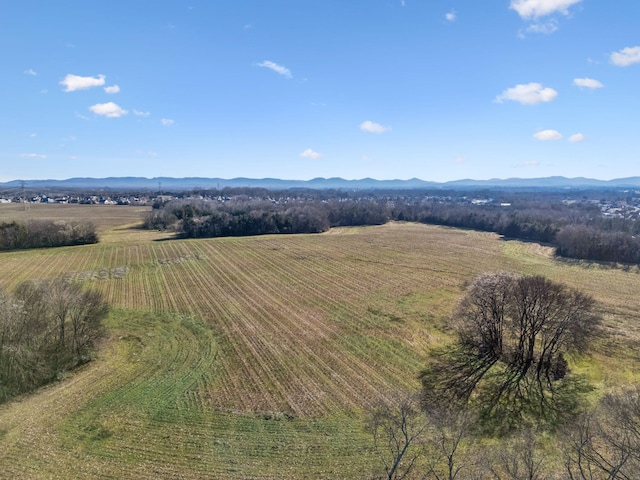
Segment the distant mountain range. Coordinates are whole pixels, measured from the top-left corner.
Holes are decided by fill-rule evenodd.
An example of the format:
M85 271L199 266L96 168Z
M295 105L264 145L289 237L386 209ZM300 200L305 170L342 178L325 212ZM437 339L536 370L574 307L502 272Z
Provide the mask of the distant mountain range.
M340 178L316 178L309 180L287 180L272 178L254 179L241 177L232 179L193 177L182 178L164 177L149 178L141 177L77 178L62 180L14 180L0 184L0 188L21 188L23 183L31 190L40 188L128 190L177 191L231 187L259 187L269 189L295 189L293 188L359 190L368 189L454 189L507 188L640 188L640 177L623 178L606 181L579 177L571 178L557 176L553 177L524 179L520 178L480 180L466 179L439 183L414 178L407 180L379 180L368 178L353 180L347 180Z

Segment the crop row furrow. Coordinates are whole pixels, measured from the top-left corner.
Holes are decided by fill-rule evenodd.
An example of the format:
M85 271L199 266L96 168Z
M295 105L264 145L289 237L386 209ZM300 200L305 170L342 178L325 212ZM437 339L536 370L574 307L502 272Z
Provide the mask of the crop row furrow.
M238 330L230 332L232 339L237 337L236 333L239 329L243 335L249 334L245 338L245 348L249 347L254 357L254 364L260 365L265 364L271 364L278 361L281 367L282 367L280 360L282 356L279 345L281 338L265 336L262 328L258 328L257 325L268 325L272 323L273 318L265 318L263 314L259 310L255 308L255 303L251 302L247 305L247 297L243 298L243 292L247 292L245 288L240 288L232 295L236 299L244 299L243 309L249 313L238 317L231 328ZM222 278L227 289L232 289L240 284L238 278L234 278L232 282L225 278L224 270L219 272ZM281 395L287 391L286 386L280 385L277 389ZM269 381L272 385L280 383L276 378L270 378ZM254 291L252 296L260 297L259 292ZM279 371L281 368L274 368L269 370ZM238 348L243 348L239 344Z
M281 363L285 362L285 356L294 354L298 357L308 360L297 365L295 377L297 384L303 386L310 385L309 392L302 392L302 397L311 399L315 396L309 393L320 387L316 384L317 380L329 377L333 379L327 386L332 388L336 383L336 367L351 374L337 376L338 379L343 379L342 385L336 385L332 394L348 392L354 383L354 377L359 385L365 380L360 373L360 369L356 369L337 356L333 354L330 363L325 357L327 349L314 349L299 339L307 333L305 329L316 327L322 323L317 321L308 322L306 318L298 315L291 309L290 305L295 304L289 296L287 305L274 301L273 291L264 291L264 283L252 281L248 272L255 272L250 268L244 268L239 274L250 288L254 295L248 299L257 315L261 315L264 319L258 324L272 326L273 333L282 332L278 340L282 344L288 346L289 351L279 355ZM264 298L271 298L268 309L251 298ZM370 371L367 378L377 377L375 371ZM273 344L273 339L267 339L269 345ZM295 375L291 374L286 376L291 379ZM289 335L284 336L283 331ZM280 316L276 311L281 311ZM287 313L283 317L282 312Z

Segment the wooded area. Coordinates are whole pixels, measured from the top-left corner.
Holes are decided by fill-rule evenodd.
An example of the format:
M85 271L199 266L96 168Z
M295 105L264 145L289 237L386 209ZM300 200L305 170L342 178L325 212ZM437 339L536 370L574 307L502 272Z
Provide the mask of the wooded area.
M99 293L83 289L80 284L58 280L50 282L22 283L13 294L0 289L0 403L22 393L28 392L58 378L67 371L89 360L96 341L103 332L101 322L108 312L107 304Z
M15 221L0 223L0 250L9 250L69 246L98 243L98 237L95 226L89 222L72 222L37 220L33 220L25 223Z
M145 229L173 229L183 238L195 238L270 234L317 233L339 226L377 225L392 221L409 221L494 232L511 239L529 240L555 246L557 255L570 258L633 264L640 263L640 223L639 219L604 216L594 203L568 201L560 195L548 195L542 200L530 192L524 193L504 192L500 194L507 202L474 203L462 192L441 192L436 196L422 192L311 192L298 193L270 192L259 189L242 189L238 191L219 192L218 198L199 199L185 198L157 204L144 220Z

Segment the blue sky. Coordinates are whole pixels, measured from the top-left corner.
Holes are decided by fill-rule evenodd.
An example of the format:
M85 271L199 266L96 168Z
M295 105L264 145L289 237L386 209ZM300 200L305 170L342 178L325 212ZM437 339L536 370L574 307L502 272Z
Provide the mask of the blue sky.
M318 177L445 180L554 176L608 179L640 175L640 0L139 0L99 2L68 0L1 0L0 5L0 180L119 176L232 177L307 179Z

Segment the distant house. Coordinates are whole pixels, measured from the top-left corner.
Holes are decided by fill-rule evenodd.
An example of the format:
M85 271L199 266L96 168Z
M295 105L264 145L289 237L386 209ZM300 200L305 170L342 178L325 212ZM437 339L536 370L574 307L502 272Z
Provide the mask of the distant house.
M12 203L11 199L0 198L0 204L8 203Z

